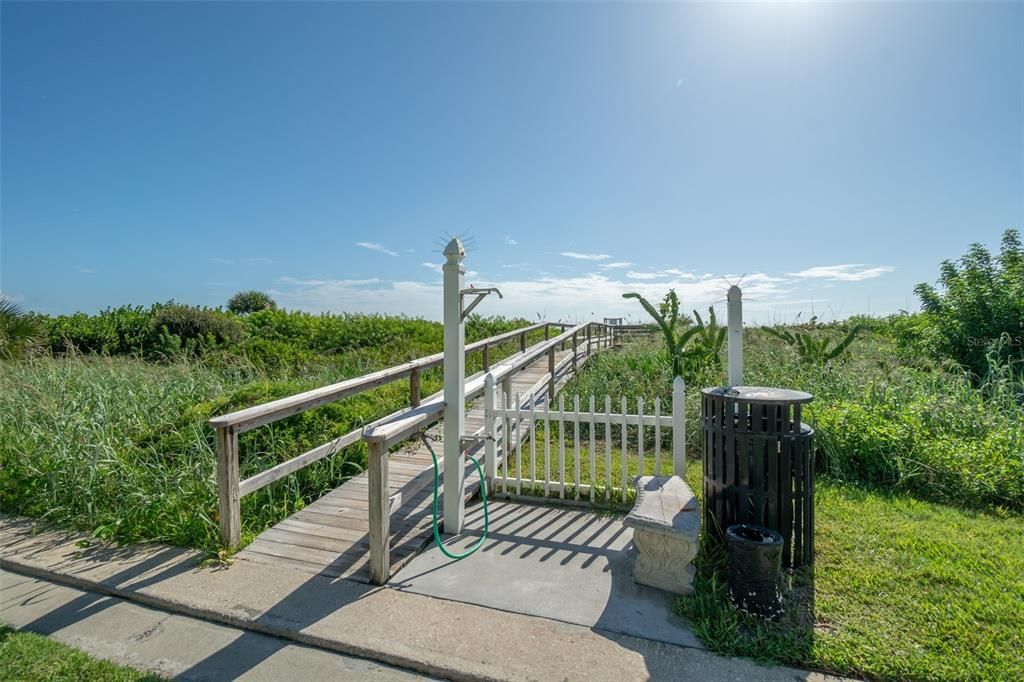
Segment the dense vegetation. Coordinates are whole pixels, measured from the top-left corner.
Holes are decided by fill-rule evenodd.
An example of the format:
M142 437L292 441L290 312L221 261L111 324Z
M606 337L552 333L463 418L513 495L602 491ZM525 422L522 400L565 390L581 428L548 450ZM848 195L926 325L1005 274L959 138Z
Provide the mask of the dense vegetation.
M7 363L0 375L0 510L42 518L118 540L157 540L215 551L219 546L213 433L204 423L209 417L356 376L441 350L442 327L422 319L359 315L316 315L267 309L242 316L219 310L164 304L149 308L123 307L97 313L35 319L46 333L34 351L19 362ZM242 435L242 477L258 472L408 404L408 382L401 381ZM243 541L361 471L366 453L356 444L242 500ZM529 324L524 320L473 317L467 323L467 336L471 341ZM440 371L423 374L421 390L426 395L440 389ZM472 356L467 367L474 372L480 357Z

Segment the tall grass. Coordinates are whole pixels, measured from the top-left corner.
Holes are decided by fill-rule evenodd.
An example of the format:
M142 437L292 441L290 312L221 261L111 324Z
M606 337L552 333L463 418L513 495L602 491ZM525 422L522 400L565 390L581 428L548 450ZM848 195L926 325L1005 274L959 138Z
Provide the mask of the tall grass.
M919 357L909 363L894 340L882 332L867 333L853 343L851 354L843 361L821 365L802 361L791 347L757 329L747 331L745 354L745 383L807 390L816 396L805 417L817 430L818 466L834 478L902 489L929 499L971 505L1024 510L1024 374L1019 366L994 364L981 388L973 386L970 377ZM566 389L567 393L611 395L614 403L620 395L661 397L664 404L670 404L671 382L669 367L656 340L638 340L622 353L597 355ZM700 389L725 383L725 370L706 369L687 378L687 431L691 457L699 455L701 439Z

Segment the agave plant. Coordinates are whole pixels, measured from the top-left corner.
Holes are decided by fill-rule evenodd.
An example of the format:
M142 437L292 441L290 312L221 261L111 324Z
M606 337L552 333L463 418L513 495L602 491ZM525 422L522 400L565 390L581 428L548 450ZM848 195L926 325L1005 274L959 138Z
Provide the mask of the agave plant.
M763 328L766 333L785 342L795 348L801 360L814 364L823 365L845 354L856 337L861 330L861 325L853 326L840 342L832 346L832 339L828 337L818 337L809 333L799 331L793 332L784 328L778 329L770 327Z
M671 366L673 376L681 376L684 360L686 343L701 330L701 327L693 327L686 329L680 327L679 303L674 291L670 291L658 309L637 292L624 293L623 298L638 300L643 307L658 325L662 332L666 345L667 353Z
M18 306L8 299L0 297L0 359L11 360L20 358L34 345L41 335L42 329L36 319L30 316Z

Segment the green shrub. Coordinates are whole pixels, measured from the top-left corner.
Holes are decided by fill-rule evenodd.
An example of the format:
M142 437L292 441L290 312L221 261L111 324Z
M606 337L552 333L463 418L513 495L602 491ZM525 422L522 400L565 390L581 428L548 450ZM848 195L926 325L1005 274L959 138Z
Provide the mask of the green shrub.
M227 306L229 311L238 314L246 314L256 312L262 310L273 310L277 308L277 304L270 296L263 292L256 290L237 292L228 302Z
M946 261L942 263L939 281L940 290L923 282L915 288L930 322L934 327L938 349L981 378L989 367L988 353L997 347L1000 363L1015 359L1024 359L1024 251L1018 230L1008 230L1003 234L1001 252L995 257L981 244L975 242L958 262Z
M167 358L176 357L182 354L191 356L200 354L212 348L239 343L245 337L245 327L237 316L217 309L201 308L175 304L171 304L159 307L152 318L148 340L148 350L151 356Z
M155 306L148 309L137 306L123 306L116 308L108 308L94 315L79 312L72 315L62 315L44 319L48 344L52 353L63 353L69 350L75 352L117 355L143 352L149 337Z

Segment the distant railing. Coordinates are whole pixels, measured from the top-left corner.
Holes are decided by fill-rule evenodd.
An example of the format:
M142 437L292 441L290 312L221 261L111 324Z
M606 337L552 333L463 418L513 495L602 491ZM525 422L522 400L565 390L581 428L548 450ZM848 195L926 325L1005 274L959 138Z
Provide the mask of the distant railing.
M238 547L241 533L240 502L242 497L360 441L366 431L406 418L415 420L426 414L439 414L443 408L442 393L434 394L425 400L421 398L420 377L422 372L443 365L443 353L438 353L365 375L212 418L208 422L216 431L219 523L223 544L228 547ZM405 378L409 379L409 406L392 413L246 479L240 480L239 451L239 434ZM617 341L624 330L594 323L579 325L564 331L570 324L557 322L542 322L467 344L465 353L481 352L483 372L471 378L472 390L467 385L466 400L480 395L483 390L483 373L492 369L490 350L501 344L518 341L520 350L513 365L518 368L528 364L546 349L571 342L575 350L579 344L578 336L586 330L588 350L593 340L593 328L604 328L599 338L608 345ZM543 329L546 341L531 347L527 345L527 335ZM562 329L562 333L553 339L549 338L551 328ZM508 361L502 361L500 372L510 372ZM552 351L550 365L554 367ZM577 362L575 352L571 361Z

